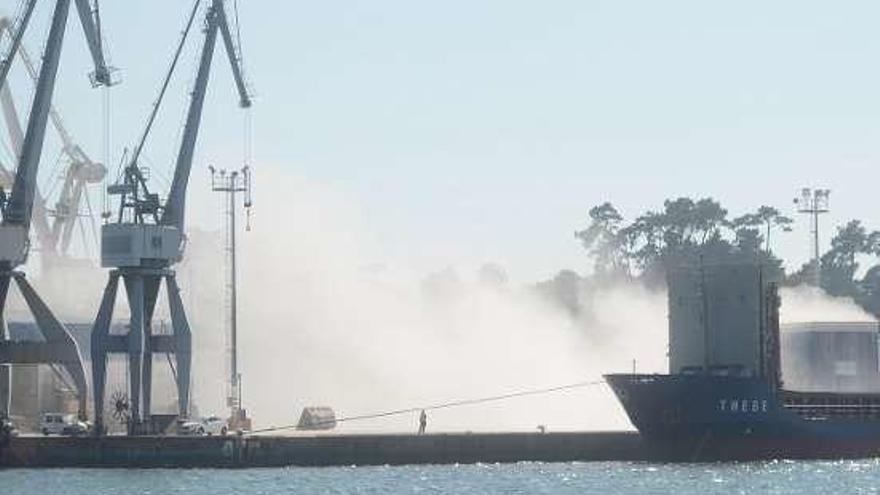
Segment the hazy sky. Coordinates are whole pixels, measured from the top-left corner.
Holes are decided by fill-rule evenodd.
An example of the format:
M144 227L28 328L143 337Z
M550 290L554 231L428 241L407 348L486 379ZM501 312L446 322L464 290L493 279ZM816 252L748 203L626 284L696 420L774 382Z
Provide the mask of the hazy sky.
M255 169L281 169L343 192L356 206L389 260L405 260L421 271L497 260L520 282L548 276L563 267L585 270L589 264L571 233L585 222L588 207L609 199L629 217L679 195L714 196L737 214L765 203L792 212L791 197L805 184L832 188L832 213L822 222L828 227L855 216L880 229L880 212L875 208L880 142L880 41L877 33L880 3L865 1L826 2L798 0L720 2L692 1L364 1L240 1L245 64L257 97L253 112ZM114 161L139 132L177 39L189 1L103 1L102 6L109 51L124 80L111 95ZM204 189L207 163L231 167L241 164L242 120L223 51L218 51L192 187ZM89 88L84 76L89 65L80 28L72 15L56 100L73 132L101 157L101 92ZM159 176L168 174L186 99L185 83L192 78L195 53L189 51L148 155ZM777 243L782 255L800 264L808 255L806 224L800 218L797 230ZM215 204L195 201L190 204L196 224L216 226ZM37 48L47 25L48 2L43 2L28 43Z

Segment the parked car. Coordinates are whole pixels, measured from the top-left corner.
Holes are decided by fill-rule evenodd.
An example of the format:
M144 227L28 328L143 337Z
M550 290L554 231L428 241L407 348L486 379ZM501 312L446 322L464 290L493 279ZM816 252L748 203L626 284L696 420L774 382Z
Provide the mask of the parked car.
M71 414L51 413L45 413L41 416L40 429L44 436L52 434L74 436L82 435L88 433L89 429L89 424L79 420L76 416Z
M181 432L186 435L218 435L225 436L228 431L227 420L215 416L211 416L201 419L185 422L180 426Z

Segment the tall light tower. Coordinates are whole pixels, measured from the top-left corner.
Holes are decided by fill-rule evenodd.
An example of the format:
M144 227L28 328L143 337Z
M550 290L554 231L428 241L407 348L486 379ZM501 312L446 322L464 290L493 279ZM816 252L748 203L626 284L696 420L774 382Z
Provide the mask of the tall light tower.
M821 281L821 270L819 240L819 215L829 211L828 202L830 191L829 189L820 189L802 188L800 192L800 196L794 199L798 213L810 214L813 258L812 263L812 284L816 287L820 287Z
M241 406L241 375L238 369L237 334L237 289L236 236L236 200L238 193L243 193L243 205L249 216L252 202L250 169L246 166L239 170L228 171L224 169L217 170L212 165L209 169L211 173L212 190L226 194L226 251L228 263L227 288L229 341L230 365L228 405L230 409L229 425L231 429L240 430L250 430L250 421L247 417L246 412Z

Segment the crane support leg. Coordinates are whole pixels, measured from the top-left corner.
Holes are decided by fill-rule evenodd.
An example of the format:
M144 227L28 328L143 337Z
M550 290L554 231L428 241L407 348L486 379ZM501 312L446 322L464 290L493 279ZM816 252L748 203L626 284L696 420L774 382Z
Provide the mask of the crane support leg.
M104 402L106 391L107 358L111 354L126 354L129 364L129 392L130 407L129 434L151 433L151 406L153 359L154 354L174 354L179 414L182 418L188 416L190 404L191 348L191 336L174 272L166 269L122 269L111 271L99 311L92 329L92 350L95 420L97 433L103 432L104 420ZM130 313L128 333L121 335L110 333L114 308L120 277L125 285ZM153 318L163 278L167 287L172 331L171 335L154 334Z
M8 272L0 276L0 297L4 303L12 279L14 278L20 292L34 319L39 331L46 341L14 341L9 339L7 334L0 342L0 363L6 369L11 364L56 364L61 366L72 380L78 401L78 413L81 418L85 418L88 393L88 386L78 345L64 325L55 317L21 272ZM9 400L8 396L9 374L7 370L0 379L4 380L7 392L4 398L0 392L0 402L4 403L8 414ZM4 321L4 334L6 333Z
M7 364L0 365L0 419L9 418L11 414L11 385L12 371L11 366Z
M49 350L51 362L61 364L71 378L77 390L78 408L78 413L81 418L85 418L87 413L86 408L88 392L88 386L79 347L67 329L51 311L27 280L22 272L14 272L14 277L20 291L35 320L38 328L46 339L45 345Z
M166 277L166 286L172 322L173 340L176 362L176 377L178 393L178 404L180 416L185 417L189 415L192 341L191 333L180 292L175 275L172 273Z
M145 335L144 342L145 345L142 372L142 413L144 418L149 418L152 412L151 408L152 386L153 345L152 318L155 308L157 300L159 288L161 281L161 276L155 275L144 275L144 331Z
M11 391L12 367L7 364L0 364L0 419L9 418L11 414ZM5 302L10 282L10 277L3 275L0 279L0 345L4 345L8 342L10 338L3 309L5 308Z
M110 326L118 290L119 274L116 270L110 272L108 283L105 288L101 304L91 334L91 347L95 428L96 433L104 432L104 406L106 379L106 372L108 352L110 344Z
M142 421L141 408L141 398L143 394L142 381L145 330L144 329L144 282L142 274L137 273L133 274L123 274L123 280L126 290L130 311L130 315L128 339L128 355L131 411L130 423L136 429Z

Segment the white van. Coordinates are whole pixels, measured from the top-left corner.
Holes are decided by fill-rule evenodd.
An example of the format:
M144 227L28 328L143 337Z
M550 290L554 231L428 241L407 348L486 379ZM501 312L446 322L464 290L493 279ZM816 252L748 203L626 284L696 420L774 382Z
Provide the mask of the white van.
M70 414L52 413L45 413L41 416L40 429L43 435L55 434L56 435L80 435L88 432L88 425L78 420L75 415Z

